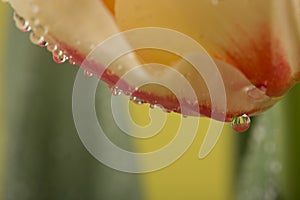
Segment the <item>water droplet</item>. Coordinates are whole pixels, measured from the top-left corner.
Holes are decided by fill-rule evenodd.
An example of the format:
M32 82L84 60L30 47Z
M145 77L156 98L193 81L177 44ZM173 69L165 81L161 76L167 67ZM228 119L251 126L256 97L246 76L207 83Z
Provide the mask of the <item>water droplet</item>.
M38 26L40 24L40 20L37 18L32 18L31 17L30 22L33 26Z
M247 131L249 128L251 124L251 120L249 116L245 114L241 115L243 116L239 116L232 118L231 125L234 131L235 130L237 132L241 133Z
M134 96L132 96L131 95L130 100L139 105L141 105L145 102L144 101Z
M148 106L152 109L155 109L157 106L154 104L150 104L150 106Z
M84 75L89 78L91 78L93 75L94 74L87 70L84 70Z
M34 28L34 33L35 31L36 35L41 36L43 36L47 34L48 33L48 29L46 27L39 25Z
M47 47L47 50L50 52L54 52L54 51L58 50L58 46L54 44L50 43L49 43Z
M254 86L250 86L246 88L247 95L252 99L256 101L263 101L267 99L268 97L266 95L266 88L258 88Z
M38 45L42 47L44 47L48 45L48 44L47 40L46 42L44 36L39 36L35 33L33 31L30 35L30 41L34 44Z
M13 18L15 22L17 28L24 32L28 32L32 29L31 28L28 21L24 19L24 18L20 16L15 12L13 16Z
M114 73L114 72L108 69L107 71L106 69L106 74L110 76L116 75Z
M53 51L53 59L56 63L60 64L65 62L67 59L67 57L61 50L57 49Z
M112 87L111 91L113 93L111 94L115 96L119 96L123 93L122 92L119 88L115 86L116 87Z
M74 58L72 57L74 56L70 56L69 59L69 63L72 65L76 65L76 62Z
M123 91L124 94L128 96L131 96L132 94L132 92L130 90L127 90Z
M171 110L170 110L166 108L162 105L158 104L157 107L159 107L162 111L167 113L171 113Z

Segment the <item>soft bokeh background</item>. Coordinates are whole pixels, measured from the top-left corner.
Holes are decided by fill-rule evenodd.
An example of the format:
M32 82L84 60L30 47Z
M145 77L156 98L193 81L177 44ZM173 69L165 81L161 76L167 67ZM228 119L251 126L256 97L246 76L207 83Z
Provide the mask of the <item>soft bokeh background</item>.
M7 200L44 199L69 199L144 200L158 200L167 199L178 200L187 199L191 200L206 199L218 200L245 199L292 199L300 199L300 166L299 155L300 127L298 126L300 117L300 88L296 87L279 104L259 117L255 118L252 126L248 133L240 134L232 132L228 124L224 129L220 140L211 154L203 160L199 160L197 156L207 127L209 123L209 119L201 119L201 125L196 138L190 149L177 161L169 167L155 172L139 175L129 174L116 171L109 168L100 163L90 155L80 141L73 122L71 106L73 84L78 68L65 63L61 65L54 63L49 52L30 43L28 33L22 33L15 27L12 18L12 11L7 4L0 3L0 131L1 135L0 146L0 158L1 198ZM105 99L110 99L110 92L106 87L102 87L98 95L97 107L99 120L109 131L111 140L125 148L137 151L146 151L155 149L168 143L172 137L168 133L174 132L179 121L179 115L169 114L166 125L159 136L143 141L130 140L117 128L107 110L110 106ZM148 106L139 106L131 104L132 114L136 122L142 125L148 123Z

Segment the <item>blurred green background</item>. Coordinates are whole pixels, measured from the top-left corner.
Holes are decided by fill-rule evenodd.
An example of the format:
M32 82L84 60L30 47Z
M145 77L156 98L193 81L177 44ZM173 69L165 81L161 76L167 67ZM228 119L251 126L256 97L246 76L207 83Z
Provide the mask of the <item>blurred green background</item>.
M118 172L103 165L91 156L82 144L78 136L73 122L71 106L73 84L78 68L65 63L61 65L54 63L49 52L30 43L28 33L22 33L16 28L12 19L12 11L7 4L0 3L0 112L1 154L0 158L1 198L7 200L51 199L124 200L143 200L184 199L195 200L202 199L225 200L229 199L254 200L258 199L275 200L293 200L300 199L300 129L298 125L300 117L300 86L294 87L284 99L272 109L253 119L253 125L247 133L239 134L232 132L230 128L226 126L220 140L211 155L203 160L198 160L197 155L205 130L201 130L192 146L183 157L167 168L152 173L137 175ZM107 115L109 105L103 101L99 101L97 105L99 117L112 135L114 142L129 149L142 150L150 149L161 143L166 144L168 137L160 139L151 143L141 145L117 136L121 132L113 122L112 116ZM148 107L132 105L132 113L141 124L145 123ZM99 99L106 99L110 98L110 91L103 86ZM168 131L172 130L172 125L178 120L178 116L171 114L168 118L171 124ZM203 124L208 124L209 120L203 118Z

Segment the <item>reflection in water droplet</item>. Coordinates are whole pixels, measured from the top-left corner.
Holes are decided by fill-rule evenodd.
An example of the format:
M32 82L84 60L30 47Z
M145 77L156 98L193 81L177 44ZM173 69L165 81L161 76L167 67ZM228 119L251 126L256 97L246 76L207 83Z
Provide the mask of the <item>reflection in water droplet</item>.
M54 44L49 43L47 47L47 49L49 52L53 52L57 50L58 48L58 46Z
M249 116L245 114L241 115L243 116L240 116L232 118L231 125L234 131L235 130L237 132L241 133L247 131L249 128L251 124L251 120Z
M30 35L30 41L34 44L38 45L42 47L44 47L48 45L48 43L49 42L45 41L44 36L39 36L35 33L33 31Z
M89 78L91 78L93 75L94 74L87 70L84 70L84 75Z
M61 50L57 49L53 51L53 59L55 62L60 64L65 62L67 59L67 57Z
M13 18L15 22L17 28L24 32L28 32L32 29L31 28L28 21L24 19L24 18L20 16L15 12L14 13Z
M115 96L119 96L123 93L122 92L119 88L115 86L116 87L112 87L111 91L113 93L111 94Z

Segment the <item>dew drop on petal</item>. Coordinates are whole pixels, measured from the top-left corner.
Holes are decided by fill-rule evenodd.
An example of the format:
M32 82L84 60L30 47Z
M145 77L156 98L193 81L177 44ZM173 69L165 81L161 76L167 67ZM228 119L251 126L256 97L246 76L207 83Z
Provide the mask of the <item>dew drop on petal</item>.
M57 50L58 48L59 47L55 44L53 44L49 43L47 47L47 49L49 52L53 52Z
M113 71L111 70L106 70L106 74L109 76L111 76L115 75Z
M39 25L34 28L34 33L35 31L36 35L41 36L43 36L47 34L48 33L48 29L46 27Z
M76 65L76 62L72 56L70 56L69 59L69 63L72 65Z
M84 70L84 75L89 78L91 78L93 75L94 74L87 70Z
M249 116L245 114L243 114L243 115L232 118L231 125L232 129L237 132L241 133L246 131L250 128L251 122L251 120Z
M250 86L246 88L247 95L253 100L256 101L263 101L267 99L265 98L269 98L266 95L266 88L262 87L258 88L254 86Z
M57 49L53 51L53 59L56 63L60 64L65 62L67 60L67 56L60 50Z
M40 20L37 18L32 18L31 17L30 22L33 26L38 26L40 24Z
M157 106L154 104L150 104L150 106L148 106L152 109L155 109Z
M39 36L35 33L33 31L30 35L30 40L32 43L42 47L46 47L48 44L47 40L46 42L44 36Z
M24 19L24 18L20 16L15 12L14 13L13 18L15 22L17 28L24 32L28 32L32 29L31 28L28 21Z
M136 104L141 105L145 102L144 101L134 96L132 96L131 95L130 100Z
M115 96L119 96L123 93L122 92L119 88L115 86L116 87L112 87L111 91L113 93L111 94Z

